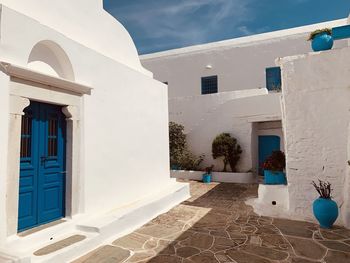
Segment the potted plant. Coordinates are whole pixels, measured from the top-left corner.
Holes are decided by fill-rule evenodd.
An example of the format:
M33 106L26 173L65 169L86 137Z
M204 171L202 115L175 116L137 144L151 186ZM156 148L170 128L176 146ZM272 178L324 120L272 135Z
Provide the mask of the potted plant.
M281 151L274 151L271 156L268 157L263 164L264 174L264 183L267 184L278 185L283 184L287 184L286 176L284 172L285 166L285 156L283 152Z
M213 165L209 167L207 167L205 168L206 174L205 172L202 176L202 181L205 183L210 183L212 178L212 172L214 165Z
M332 193L331 185L329 182L325 182L320 180L318 185L313 181L312 183L316 190L319 194L320 195L318 199L316 199L313 203L313 211L314 215L320 224L321 228L331 228L338 216L338 207L336 202L332 200L331 191Z
M316 30L310 33L308 40L311 41L312 41L311 44L313 51L317 52L318 51L330 50L333 46L333 43L332 30L328 28L326 28L322 29Z
M216 136L216 137L212 143L212 155L214 159L221 158L223 158L223 172L227 172L227 164L229 164L232 172L236 172L236 167L240 158L241 152L242 154L242 149L238 143L236 138L232 137L229 133L223 133Z

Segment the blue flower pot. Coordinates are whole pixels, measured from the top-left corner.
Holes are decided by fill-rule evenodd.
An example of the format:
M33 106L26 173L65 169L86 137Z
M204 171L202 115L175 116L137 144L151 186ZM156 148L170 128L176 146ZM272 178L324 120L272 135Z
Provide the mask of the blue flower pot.
M312 41L312 47L313 51L317 52L318 51L330 50L333 46L333 40L332 36L327 34L328 33L320 33L315 36Z
M208 174L206 173L202 175L202 179L203 183L210 183L211 181L211 174Z
M321 228L331 228L338 216L338 207L336 202L330 199L320 198L319 198L314 201L313 206L313 211L314 215L320 224Z
M284 172L280 171L278 171L264 170L264 184L273 185L280 185L287 184L286 176Z
M171 170L180 170L180 167L177 165L171 165Z

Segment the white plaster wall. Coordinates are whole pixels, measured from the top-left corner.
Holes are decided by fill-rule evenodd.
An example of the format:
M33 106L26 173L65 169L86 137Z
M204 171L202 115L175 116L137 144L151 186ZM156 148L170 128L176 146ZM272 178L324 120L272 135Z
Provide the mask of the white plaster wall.
M96 51L86 47L83 43L79 43L34 20L15 11L3 6L1 13L1 31L0 60L26 67L31 50L37 43L43 40L50 40L58 44L67 54L71 62L77 82L84 83L94 88L91 96L85 95L83 99L82 111L83 119L81 123L83 130L81 157L81 173L85 182L73 191L82 193L84 200L80 200L83 205L78 212L92 215L132 203L139 199L157 192L173 183L170 178L169 169L168 142L168 113L167 90L166 86L148 76ZM0 76L0 116L2 121L0 127L0 189L5 188L6 168L6 147L8 132L8 78ZM1 216L0 235L6 228L6 218L4 204L5 191L0 191L0 202ZM0 239L4 238L3 234Z
M347 19L343 19L325 23L262 34L196 46L189 47L146 55L141 56L142 65L154 73L155 78L163 82L169 82L169 98L198 95L201 95L201 77L214 75L218 75L218 88L219 92L264 88L266 87L265 68L275 66L275 58L282 57L304 53L311 52L310 42L306 41L309 32L319 28L339 26L347 23ZM334 48L342 47L347 45L347 40L336 42ZM212 65L211 69L206 68L207 65Z
M6 223L4 219L6 218L6 191L7 181L6 183L7 175L7 166L8 134L8 128L7 123L9 119L9 96L8 85L9 77L0 71L0 118L1 122L0 129L0 237L2 237L6 235ZM0 238L0 244L4 241Z
M350 218L344 217L350 213L349 198L349 177L347 160L349 159L347 146L349 135L348 128L349 124L350 78L350 48L345 48L319 53L315 53L287 58L281 60L283 80L283 123L286 143L288 188L290 201L290 214L296 217L304 219L313 219L311 207L313 201L318 195L311 184L312 180L322 179L330 181L334 190L333 196L341 208L340 222L350 225Z
M187 135L187 140L190 148L196 155L205 154L205 159L201 166L204 167L214 164L214 169L220 171L223 169L222 160L213 160L211 150L212 143L215 137L221 133L228 132L237 139L243 150L240 161L237 166L238 172L246 172L255 169L255 163L252 154L252 146L253 126L252 122L281 119L280 98L280 93L274 93L243 97L238 97L225 101L226 93L222 93L205 96L197 96L185 98L186 104L183 103L184 98L172 99L169 101L170 115L170 120L184 125L192 123L195 125L188 126L186 131ZM205 115L201 114L204 110ZM173 114L180 112L182 114Z
M220 172L213 172L212 175L211 181L215 182L236 183L249 184L256 183L257 181L257 176L254 174L250 172L246 173L242 173ZM172 170L170 174L172 178L182 179L187 180L195 180L202 181L204 172L202 171L194 171L176 170Z
M0 0L0 3L8 7L28 16L78 42L83 43L83 45L96 51L110 58L146 74L151 74L141 66L136 48L129 34L121 24L104 10L103 11L102 0L62 0L58 1L40 0ZM25 24L18 28L14 28L15 32L25 30Z
M188 133L195 129L199 126L201 122L205 121L212 113L216 111L225 103L231 100L236 99L260 95L264 95L268 93L267 89L254 89L250 90L245 90L225 92L218 93L205 96L193 96L170 98L169 101L169 115L171 120L175 122L180 123L185 126L185 132Z

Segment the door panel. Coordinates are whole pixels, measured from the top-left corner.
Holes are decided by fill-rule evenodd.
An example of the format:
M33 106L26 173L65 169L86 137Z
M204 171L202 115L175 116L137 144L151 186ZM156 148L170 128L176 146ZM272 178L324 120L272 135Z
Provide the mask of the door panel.
M32 102L26 110L22 120L20 174L19 218L18 227L19 231L62 218L64 214L65 176L65 120L64 116L61 112L61 107L42 103Z
M31 107L26 108L24 111L25 115L22 118L21 144L20 163L20 171L19 194L19 214L18 223L19 229L25 229L37 223L37 202L34 200L37 200L38 168L37 164L38 158L38 148L36 147L38 144L38 136L36 136L39 130L38 122L35 120L39 113L37 105L31 105Z
M263 171L262 166L266 159L271 155L273 151L277 151L280 150L280 136L268 135L266 136L259 136L259 174L263 174Z
M65 176L64 170L64 119L60 109L52 105L45 105L42 109L40 113L42 137L41 139L42 145L40 153L40 167L38 203L39 215L39 222L49 222L55 219L63 217L64 205L63 201Z

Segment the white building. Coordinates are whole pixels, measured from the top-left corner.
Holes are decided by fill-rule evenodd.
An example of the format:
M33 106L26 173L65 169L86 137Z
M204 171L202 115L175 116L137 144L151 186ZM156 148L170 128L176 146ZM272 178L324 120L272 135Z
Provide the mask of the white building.
M186 129L191 149L197 154L206 153L206 165L215 162L216 167L220 167L220 163L211 159L211 144L215 136L222 132L228 132L236 136L243 149L243 156L238 168L242 171L252 170L257 171L264 146L259 140L266 135L280 137L280 149L286 152L286 170L288 185L270 186L259 184L259 198L247 201L255 208L257 213L269 216L278 216L306 220L315 220L312 214L312 203L318 196L310 181L319 179L330 181L334 190L333 196L339 207L340 214L337 223L350 227L350 138L349 104L350 98L350 40L337 40L332 50L324 52L312 52L310 45L306 40L311 31L327 27L332 28L349 24L347 19L335 21L213 43L141 56L142 64L154 73L155 78L169 85L169 102L170 120L183 124ZM280 79L274 83L282 84L281 92L272 90L270 76L272 67L279 67L276 72L281 71ZM205 86L206 77L211 77L211 85ZM214 94L200 94L209 90ZM267 150L271 152L271 145Z
M310 42L306 41L309 33L313 30L328 27L334 27L347 24L347 18L334 21L245 37L166 51L141 56L142 65L154 73L155 78L167 84L169 88L169 116L170 120L184 125L191 150L198 155L205 154L204 167L215 163L215 170L222 170L222 161L212 159L211 146L213 139L222 132L228 132L238 139L243 151L238 167L239 172L256 171L261 163L272 150L280 149L284 151L284 141L281 122L282 118L280 101L282 93L272 90L274 83L280 86L280 71L275 62L276 58L311 52ZM335 48L347 46L347 41L336 41Z
M102 0L68 0L54 1L32 0L1 0L0 55L0 210L0 261L13 262L17 260L30 261L66 262L85 253L110 236L123 234L144 223L160 213L188 197L188 187L170 179L168 148L168 111L167 86L153 79L152 73L142 67L133 41L123 26L103 10ZM33 256L33 251L69 236L77 234L85 237L78 247L70 247L43 257ZM49 222L54 222L40 231L40 226Z

